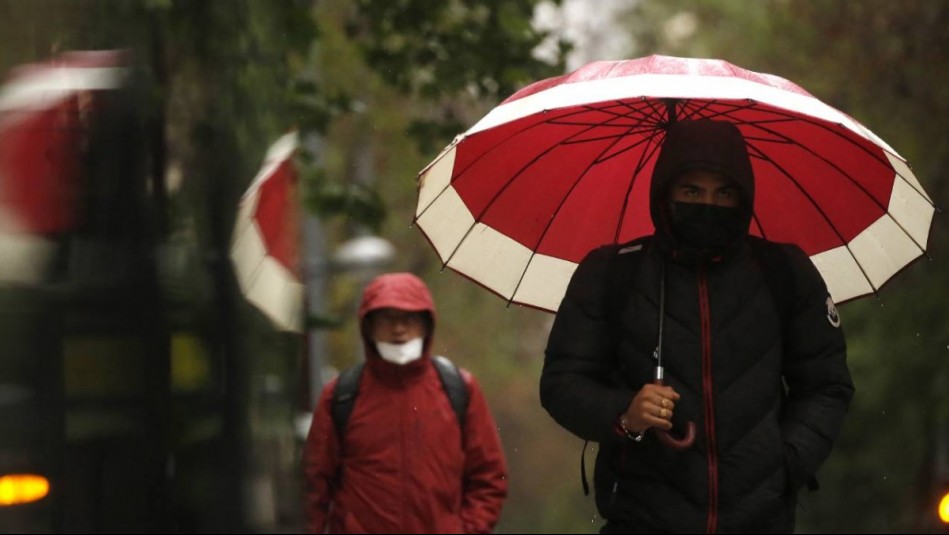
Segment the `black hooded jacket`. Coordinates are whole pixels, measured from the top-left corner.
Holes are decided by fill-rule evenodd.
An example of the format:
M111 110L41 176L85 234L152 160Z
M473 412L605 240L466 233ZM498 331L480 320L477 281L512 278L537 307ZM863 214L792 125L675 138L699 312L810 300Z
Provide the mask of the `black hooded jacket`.
M581 438L600 442L594 477L597 506L610 531L639 532L793 532L796 493L829 455L853 393L839 318L820 275L803 251L790 244L773 245L784 257L790 279L786 309L781 309L755 252L763 240L743 235L722 252L693 251L678 244L671 232L664 202L670 180L686 171L700 167L729 176L743 191L741 206L747 226L752 216L754 181L744 141L736 128L725 122L693 121L671 126L654 170L651 193L655 235L626 244L602 247L590 253L578 266L559 309L549 337L540 391L542 404L557 422ZM665 264L666 294L663 351L665 381L681 395L674 412L675 435L687 420L695 423L698 433L694 446L683 451L667 449L649 432L641 442L633 442L616 432L616 422L642 385L652 381L656 363L652 356L657 343L660 274ZM615 283L615 261L631 271L627 289L618 292Z

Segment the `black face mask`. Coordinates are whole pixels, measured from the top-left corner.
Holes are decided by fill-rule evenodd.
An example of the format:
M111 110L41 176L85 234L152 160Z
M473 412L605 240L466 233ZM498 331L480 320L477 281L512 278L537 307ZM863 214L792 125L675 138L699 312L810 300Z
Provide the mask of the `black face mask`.
M679 202L673 202L670 211L670 221L672 234L681 245L697 249L702 251L719 249L732 244L747 234L747 226L740 209L736 207L725 207L708 204Z

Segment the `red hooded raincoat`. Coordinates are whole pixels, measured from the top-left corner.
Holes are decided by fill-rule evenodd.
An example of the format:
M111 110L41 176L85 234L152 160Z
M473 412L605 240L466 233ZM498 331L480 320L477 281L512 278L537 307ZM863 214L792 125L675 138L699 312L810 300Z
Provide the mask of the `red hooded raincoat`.
M470 395L463 434L431 359L432 332L427 332L422 358L402 366L383 361L367 335L365 316L373 310L384 308L429 312L434 325L434 303L425 284L412 274L403 273L378 276L365 289L359 311L365 350L366 365L360 381L359 392L345 432L344 442L340 444L331 416L332 393L337 381L328 382L316 407L304 454L306 512L309 532L352 533L488 533L494 528L507 492L507 470L497 429L482 392L473 376L461 370Z

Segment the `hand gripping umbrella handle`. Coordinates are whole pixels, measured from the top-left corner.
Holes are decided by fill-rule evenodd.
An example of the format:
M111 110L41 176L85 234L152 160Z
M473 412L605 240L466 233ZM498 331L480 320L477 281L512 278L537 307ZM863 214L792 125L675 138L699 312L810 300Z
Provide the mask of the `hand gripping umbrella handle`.
M654 351L654 357L656 361L656 366L653 384L664 386L664 369L662 365L662 352L663 330L665 311L665 263L662 263L660 270L659 299L658 338L657 345ZM684 436L678 439L673 437L668 431L655 429L657 439L663 444L671 449L678 450L683 450L691 447L694 442L696 434L694 422L688 421L686 425L686 431Z
M654 429L657 439L668 448L676 450L682 450L690 448L694 442L696 435L695 424L691 421L686 423L685 435L681 438L675 438L667 431L658 429ZM662 387L665 382L661 379L655 379L653 383Z

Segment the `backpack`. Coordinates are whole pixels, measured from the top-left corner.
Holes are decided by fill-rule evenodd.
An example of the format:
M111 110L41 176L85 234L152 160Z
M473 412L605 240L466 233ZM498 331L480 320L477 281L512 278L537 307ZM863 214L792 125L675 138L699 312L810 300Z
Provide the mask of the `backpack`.
M358 393L358 384L364 368L365 362L360 362L341 373L338 379L332 395L331 413L337 435L342 441L349 417L352 412ZM455 364L445 357L441 356L433 356L432 360L438 373L443 388L457 417L460 428L464 430L466 413L469 402L469 393L459 370Z

